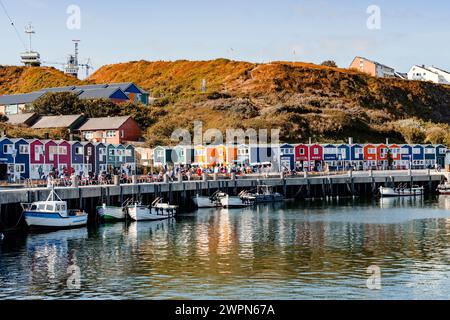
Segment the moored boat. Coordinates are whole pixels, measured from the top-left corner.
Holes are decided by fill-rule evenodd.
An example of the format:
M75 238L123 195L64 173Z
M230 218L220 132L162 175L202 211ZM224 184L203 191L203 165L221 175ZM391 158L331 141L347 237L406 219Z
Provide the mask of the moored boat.
M226 195L220 198L221 205L225 208L241 208L246 207L252 205L252 202L250 202L250 199L245 200L238 196L235 197L233 196Z
M66 201L62 201L55 191L56 190L52 189L46 201L36 202L29 204L22 204L23 212L27 224L30 229L64 229L81 227L87 225L88 218L88 214L80 210L69 210Z
M128 206L127 210L130 217L133 221L153 221L164 220L174 218L178 208L179 207L161 203L154 207L147 206L137 203L133 205Z
M450 184L449 182L445 182L445 183L439 185L437 189L438 193L442 195L450 195Z
M97 212L99 216L100 217L105 221L118 221L125 220L126 218L126 213L124 208L120 207L111 206L107 206L105 203L103 206L97 208Z
M257 187L256 192L245 192L241 194L241 198L246 202L250 202L256 204L267 203L280 202L284 200L284 196L280 193L274 192L272 187L265 185L261 185Z
M205 197L198 195L196 195L193 199L194 205L198 208L215 208L220 207L222 206L220 200L220 198L226 195L225 193L218 191L213 194L213 195L209 197Z
M424 188L422 187L416 186L408 187L400 186L395 188L389 187L380 187L380 191L381 197L391 197L410 196L423 196L424 194Z

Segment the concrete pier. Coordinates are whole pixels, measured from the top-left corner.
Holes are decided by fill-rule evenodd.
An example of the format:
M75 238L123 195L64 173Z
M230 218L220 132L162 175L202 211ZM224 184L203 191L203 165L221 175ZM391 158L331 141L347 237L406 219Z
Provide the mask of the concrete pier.
M347 197L363 197L376 195L380 186L395 184L410 185L415 184L424 186L427 193L434 193L438 184L446 177L446 173L442 173L428 170L418 171L387 171L351 172L331 175L317 174L303 174L292 177L276 174L265 176L248 175L238 177L234 176L226 178L215 175L203 175L200 180L182 182L177 179L173 182L166 178L160 183L137 183L137 179L132 179L134 183L121 185L117 178L112 185L84 186L56 188L58 194L63 200L68 201L71 208L82 208L91 214L95 214L95 207L106 203L110 205L120 205L126 200L132 197L149 204L157 197L162 197L173 204L177 204L188 210L191 203L190 199L197 194L209 195L219 189L225 192L236 195L241 191L255 188L259 184L266 184L273 187L277 191L284 194L287 198L308 199L323 199ZM24 188L14 189L2 188L0 192L0 225L6 226L17 223L17 212L21 212L19 204L45 200L50 192L49 188Z

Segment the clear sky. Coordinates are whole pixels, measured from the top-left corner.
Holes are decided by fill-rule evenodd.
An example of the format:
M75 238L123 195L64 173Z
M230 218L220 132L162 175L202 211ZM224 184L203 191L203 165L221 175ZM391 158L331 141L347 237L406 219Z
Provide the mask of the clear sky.
M34 39L34 48L41 53L42 60L52 62L64 62L67 54L73 51L72 39L81 39L80 56L85 59L89 57L96 68L105 64L138 60L170 60L183 59L202 60L222 57L230 59L263 62L278 60L306 61L319 63L327 59L334 59L341 67L347 67L355 55L362 55L406 72L414 64L434 65L450 70L450 0L400 0L396 1L376 0L156 0L130 0L126 1L104 0L1 0L21 33L25 25L31 21L37 33ZM19 54L23 48L5 14L0 7L0 64L19 65ZM73 4L81 9L81 29L67 29L67 8ZM372 30L366 28L369 15L366 11L370 5L377 5L381 11L381 29Z

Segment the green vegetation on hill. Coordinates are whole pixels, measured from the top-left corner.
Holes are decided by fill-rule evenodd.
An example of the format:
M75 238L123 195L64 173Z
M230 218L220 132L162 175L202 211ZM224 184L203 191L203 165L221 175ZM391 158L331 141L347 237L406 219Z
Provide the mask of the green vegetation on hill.
M259 64L218 59L213 61L196 61L154 62L140 61L103 66L87 80L91 83L134 82L150 92L156 100L152 106L131 106L118 110L103 109L111 115L127 113L137 117L138 122L147 130L146 137L149 145L170 144L169 136L175 128L192 129L192 121L203 120L205 129L216 128L224 131L228 128L281 128L282 140L288 142L298 142L307 141L309 136L320 142L345 141L351 135L357 142L384 142L386 137L396 142L411 142L450 143L450 87L423 82L376 78L354 71L326 66L294 62L278 62ZM28 84L22 88L17 81L12 81L13 85L11 89L0 79L0 92L24 92L33 88L53 86L57 82L68 81L62 73L50 68L42 79L38 76L27 78ZM202 88L202 80L206 80L206 88Z

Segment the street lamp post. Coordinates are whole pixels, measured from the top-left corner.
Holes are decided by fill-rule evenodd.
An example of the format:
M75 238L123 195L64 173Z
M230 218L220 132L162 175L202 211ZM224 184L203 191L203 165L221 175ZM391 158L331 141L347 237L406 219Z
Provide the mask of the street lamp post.
M13 182L16 182L16 162L17 150L14 146L12 151L13 163L13 167L12 172L13 178Z

